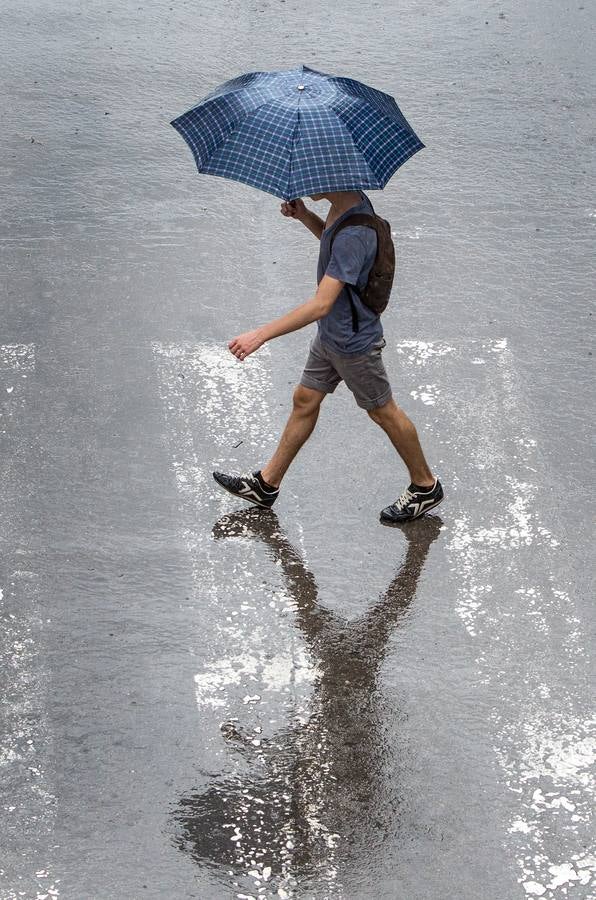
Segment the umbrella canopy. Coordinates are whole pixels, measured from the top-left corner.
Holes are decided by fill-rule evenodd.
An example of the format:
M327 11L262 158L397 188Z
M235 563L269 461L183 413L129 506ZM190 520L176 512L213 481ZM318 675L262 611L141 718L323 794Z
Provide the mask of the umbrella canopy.
M391 96L354 79L332 76L303 66L286 71L249 73L228 81L212 92L196 106L170 122L192 149L199 172L228 178L248 184L285 200L326 192L365 189L382 189L398 168L424 146L407 121Z

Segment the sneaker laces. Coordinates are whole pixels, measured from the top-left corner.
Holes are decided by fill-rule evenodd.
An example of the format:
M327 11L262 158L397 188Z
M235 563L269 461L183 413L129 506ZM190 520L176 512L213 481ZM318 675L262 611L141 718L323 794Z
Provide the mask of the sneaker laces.
M414 498L414 494L407 488L402 495L394 502L393 506L399 511L403 510Z

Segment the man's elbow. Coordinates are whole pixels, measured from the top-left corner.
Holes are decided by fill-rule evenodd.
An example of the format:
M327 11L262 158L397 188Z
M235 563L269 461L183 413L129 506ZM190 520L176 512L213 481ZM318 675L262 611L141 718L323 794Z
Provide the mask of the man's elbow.
M314 298L313 308L315 317L315 321L320 319L328 315L331 310L333 306L334 301L331 301L323 299Z
M336 295L331 296L323 294L321 296L315 295L312 300L313 308L317 319L322 318L330 313L339 295L339 291Z
M344 282L331 276L324 275L320 283L317 291L313 298L316 312L316 318L319 319L329 314L344 287Z

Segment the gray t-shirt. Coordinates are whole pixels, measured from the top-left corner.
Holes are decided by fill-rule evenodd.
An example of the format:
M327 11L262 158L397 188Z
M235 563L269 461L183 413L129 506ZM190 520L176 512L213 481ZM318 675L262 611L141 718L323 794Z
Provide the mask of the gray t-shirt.
M377 251L377 236L375 231L363 225L348 226L339 233L333 244L333 252L330 256L331 238L338 224L350 215L358 213L373 213L372 205L364 193L361 191L362 201L342 214L331 227L324 230L321 236L317 275L317 283L326 274L362 289L366 284ZM372 345L383 337L383 330L379 316L362 303L355 292L351 291L358 315L359 331L354 332L348 288L344 287L329 313L317 322L320 340L336 353L347 355L366 353Z

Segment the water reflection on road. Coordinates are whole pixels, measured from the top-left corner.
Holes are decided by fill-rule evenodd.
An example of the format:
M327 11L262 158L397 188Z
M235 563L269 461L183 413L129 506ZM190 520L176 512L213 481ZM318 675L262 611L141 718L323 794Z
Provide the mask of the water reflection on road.
M236 719L222 723L222 733L231 753L239 754L243 764L233 776L215 780L207 790L180 797L176 809L177 843L201 865L225 868L238 887L277 890L280 897L288 896L296 884L325 887L325 896L341 891L342 862L367 859L361 874L374 871L376 854L388 834L399 828L399 781L395 769L396 761L387 742L379 675L392 632L401 624L416 593L417 583L432 543L440 536L442 521L429 515L401 529L407 541L406 557L384 594L361 616L351 622L320 603L316 580L285 535L275 512L251 509L222 517L212 529L217 540L249 535L263 542L272 561L280 566L287 589L295 603L296 623L317 667L308 713L267 739L245 730Z

